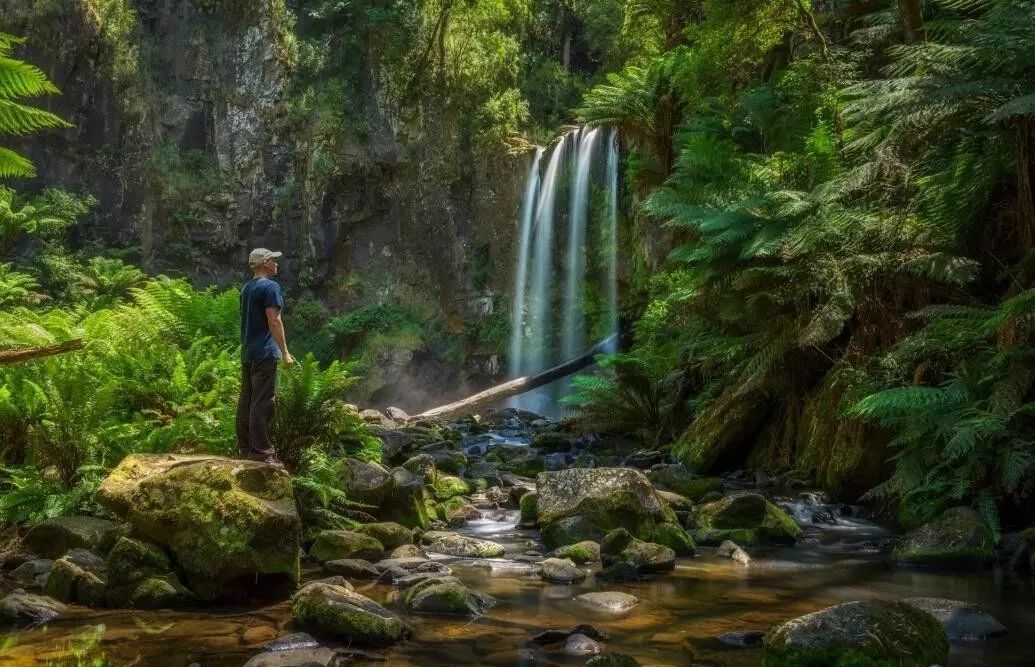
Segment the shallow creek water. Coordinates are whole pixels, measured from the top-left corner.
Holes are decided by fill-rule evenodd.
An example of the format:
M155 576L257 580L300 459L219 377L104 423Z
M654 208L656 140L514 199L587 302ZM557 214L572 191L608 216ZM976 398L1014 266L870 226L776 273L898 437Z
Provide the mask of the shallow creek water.
M608 634L603 650L631 654L644 665L692 665L745 666L762 664L762 649L728 647L715 639L722 633L738 630L765 630L789 618L852 599L938 596L979 603L1008 627L1008 634L998 639L953 644L949 665L995 666L1035 665L1030 634L1035 630L1035 593L1031 580L996 571L972 574L949 574L890 568L867 542L887 534L875 525L858 519L839 519L839 525L810 530L809 543L758 554L749 566L716 557L713 549L702 548L697 557L680 559L676 571L638 583L598 586L592 576L577 586L551 585L516 569L512 560L464 561L443 558L468 585L493 595L499 601L484 618L472 619L410 616L415 638L376 653L388 665L581 665L585 660L530 646L529 638L542 630L591 623ZM237 667L261 649L262 643L292 631L287 602L250 610L139 612L78 609L45 627L14 633L0 647L0 665L76 665L71 655L104 656L111 664L163 667ZM473 522L462 531L504 543L508 557L538 547L538 531L515 529L516 512ZM641 601L630 613L617 615L594 612L573 601L575 595L593 590L618 590L636 595ZM399 594L390 585L357 585L362 594L400 610Z

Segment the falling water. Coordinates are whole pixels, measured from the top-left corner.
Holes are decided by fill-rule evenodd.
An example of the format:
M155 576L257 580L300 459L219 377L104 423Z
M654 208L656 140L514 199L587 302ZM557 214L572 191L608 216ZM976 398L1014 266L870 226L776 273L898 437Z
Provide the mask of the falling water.
M525 373L533 373L546 369L550 362L549 347L551 316L551 293L553 266L553 234L556 194L558 179L568 146L573 135L569 132L553 149L542 183L536 207L533 231L535 237L534 252L531 259L532 269L531 291L528 296L531 331L531 343L534 347L527 365L523 363L521 371Z
M617 134L610 132L605 183L601 169L594 169L594 152L602 131L598 129L580 129L561 138L545 157L543 149L537 150L528 175L520 213L517 261L515 272L509 366L509 377L514 378L535 374L583 352L587 342L587 315L584 302L586 281L595 279L609 283L600 287L600 293L607 298L607 309L598 321L609 333L617 328L617 308L615 243L617 219ZM558 411L557 395L567 384L555 384L512 398L511 405L555 417ZM607 191L607 219L594 228L590 213L590 192L594 183ZM567 207L557 205L558 190L570 186ZM566 221L568 234L555 234L555 228L562 228ZM589 267L588 257L603 259ZM556 247L566 242L567 250ZM570 171L570 185L566 179Z
M520 374L523 355L524 329L524 313L527 285L529 256L531 247L532 225L536 199L539 187L539 171L543 150L540 146L536 151L527 180L520 214L519 253L514 285L514 296L512 314L512 328L508 362L510 377L516 377Z
M568 359L583 351L585 344L583 289L585 274L585 235L589 193L591 160L594 146L600 130L594 129L588 131L580 130L577 144L574 183L570 193L566 291L564 301L564 315L562 333L562 358Z
M607 169L608 205L608 230L607 245L608 267L607 281L608 307L607 313L609 334L614 336L613 343L607 351L611 353L617 351L618 343L618 330L619 326L618 315L617 280L617 229L618 207L618 140L617 127L611 131L608 141Z

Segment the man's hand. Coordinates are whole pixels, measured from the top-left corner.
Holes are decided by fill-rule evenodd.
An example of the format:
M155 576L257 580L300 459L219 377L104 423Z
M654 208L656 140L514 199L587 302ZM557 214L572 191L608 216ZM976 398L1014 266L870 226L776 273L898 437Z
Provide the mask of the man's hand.
M282 358L282 364L286 370L290 370L293 366L295 362L294 358L289 352L285 352Z

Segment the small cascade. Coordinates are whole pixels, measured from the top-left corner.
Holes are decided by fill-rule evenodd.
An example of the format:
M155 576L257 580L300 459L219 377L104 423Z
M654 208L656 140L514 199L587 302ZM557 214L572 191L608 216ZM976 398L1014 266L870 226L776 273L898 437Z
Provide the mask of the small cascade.
M618 154L617 131L609 132L606 164L595 156L604 131L598 128L580 128L561 137L549 151L537 149L530 168L520 211L508 371L511 378L532 375L578 355L596 340L617 330L617 259L616 255ZM564 382L530 391L512 400L510 405L549 416L557 416L559 394L568 383Z
M586 345L585 335L583 298L585 274L585 238L588 207L590 168L594 145L600 130L596 128L589 130L580 129L577 133L576 161L572 187L570 191L567 269L561 351L562 359L569 359L580 353Z
M617 128L611 130L608 141L607 158L608 212L607 255L608 259L607 286L607 312L608 324L607 331L614 336L613 343L607 351L611 353L616 352L618 347L619 320L618 315L617 262L618 238L617 240L619 175L619 156L618 133Z
M516 268L512 312L516 314L515 322L520 324L525 305L527 286L529 258L531 247L533 217L540 183L539 176L540 164L544 150L539 146L535 152L534 158L527 179L520 214L518 261ZM509 365L509 377L517 377L521 372L521 362L523 355L524 332L522 326L512 327L508 361Z

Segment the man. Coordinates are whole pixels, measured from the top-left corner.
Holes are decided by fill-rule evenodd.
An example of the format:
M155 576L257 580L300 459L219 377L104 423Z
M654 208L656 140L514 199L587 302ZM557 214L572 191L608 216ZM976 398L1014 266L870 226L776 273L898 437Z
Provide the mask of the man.
M285 368L290 368L295 361L288 350L281 314L283 299L280 285L272 279L278 272L277 259L283 254L258 247L250 253L248 261L254 277L242 287L240 298L241 311L242 371L241 392L237 413L237 438L240 455L244 458L280 465L269 437L270 422L273 414L278 360L283 362Z

